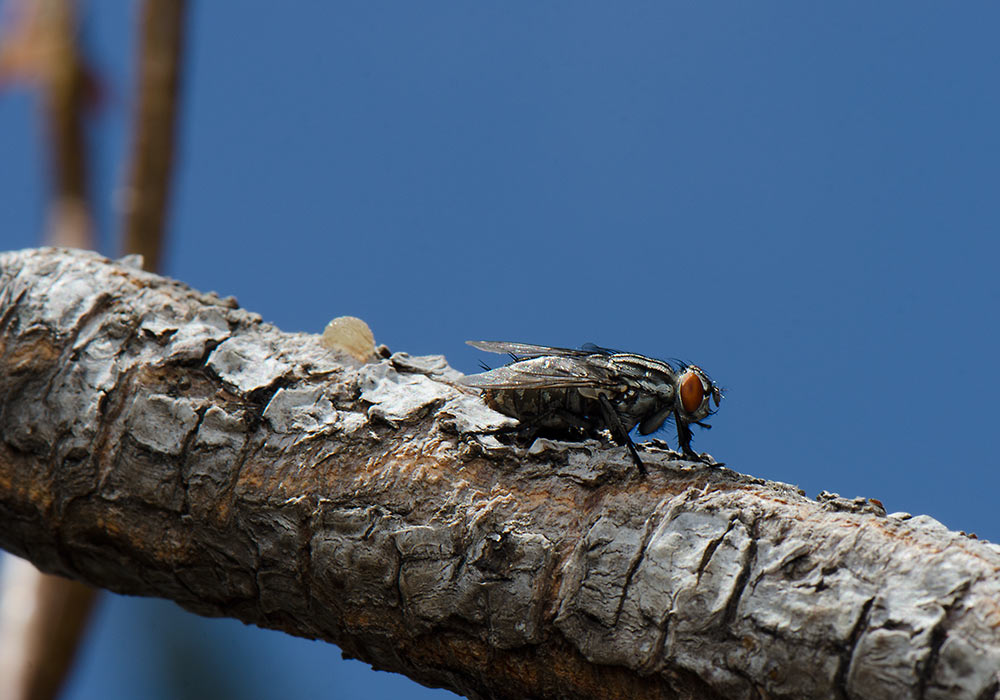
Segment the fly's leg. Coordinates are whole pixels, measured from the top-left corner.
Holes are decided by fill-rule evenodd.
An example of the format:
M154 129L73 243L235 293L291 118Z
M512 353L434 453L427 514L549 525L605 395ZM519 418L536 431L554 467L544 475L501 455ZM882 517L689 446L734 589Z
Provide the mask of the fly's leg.
M626 446L634 463L639 470L641 475L646 475L646 468L638 454L634 444L623 426L617 413L606 396L603 393L599 395L599 399L604 419L611 432L613 437L621 444Z
M679 415L675 415L677 431L678 443L683 455L688 458L696 461L700 461L700 459L690 446L690 442L693 436L690 428L687 422L682 419Z
M683 456L691 460L715 466L723 466L723 463L714 462L705 456L697 454L691 447L690 444L693 435L688 423L679 416L675 414L677 430L678 440ZM702 427L710 427L707 424ZM702 425L700 422L696 424Z

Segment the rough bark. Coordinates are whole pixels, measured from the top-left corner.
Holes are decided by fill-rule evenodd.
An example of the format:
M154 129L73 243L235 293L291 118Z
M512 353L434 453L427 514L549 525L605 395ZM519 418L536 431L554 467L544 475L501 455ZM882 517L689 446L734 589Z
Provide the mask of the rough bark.
M527 450L505 444L494 432L512 423L448 382L457 375L439 358L392 357L364 364L324 348L313 335L283 333L227 300L89 253L46 249L0 254L0 545L54 572L123 593L167 597L202 615L224 616L337 643L347 655L474 697L687 698L996 698L1000 663L1000 547L949 531L928 516L887 515L876 501L828 496L814 502L792 487L678 459L657 446L643 450L651 474L640 480L623 450L610 444L537 441Z

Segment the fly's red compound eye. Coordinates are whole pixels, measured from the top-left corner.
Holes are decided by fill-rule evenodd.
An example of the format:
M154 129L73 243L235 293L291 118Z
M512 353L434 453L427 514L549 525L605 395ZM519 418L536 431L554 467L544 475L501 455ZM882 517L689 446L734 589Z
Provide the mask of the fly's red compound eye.
M685 412L690 413L696 412L702 404L705 396L705 391L703 383L696 373L692 371L689 371L684 374L680 384L680 394L682 406Z

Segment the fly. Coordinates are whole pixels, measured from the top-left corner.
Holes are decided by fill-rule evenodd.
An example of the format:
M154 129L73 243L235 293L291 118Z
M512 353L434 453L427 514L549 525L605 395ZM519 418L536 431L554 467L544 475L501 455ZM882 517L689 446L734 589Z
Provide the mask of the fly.
M488 352L508 354L514 359L510 364L461 379L462 384L482 390L486 402L497 411L515 418L531 430L592 435L603 429L609 430L614 441L626 447L637 468L645 475L646 469L628 433L635 427L643 436L657 431L672 413L676 422L679 445L684 456L695 461L713 463L708 457L696 454L689 445L692 438L691 423L710 429L703 419L715 412L710 406L710 399L718 408L722 397L721 389L696 365L673 364L637 354L618 352L589 344L581 350L508 342L468 341L469 345Z

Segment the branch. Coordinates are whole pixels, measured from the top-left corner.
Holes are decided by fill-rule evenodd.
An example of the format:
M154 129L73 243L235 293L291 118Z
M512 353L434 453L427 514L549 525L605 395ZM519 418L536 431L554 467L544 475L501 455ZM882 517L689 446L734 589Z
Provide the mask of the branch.
M180 77L186 0L147 0L143 5L141 28L141 45L137 75L137 107L135 112L129 182L124 197L124 247L127 252L143 255L147 269L160 270L170 187L170 174L174 156L175 127Z
M23 82L37 85L43 96L45 121L48 133L48 148L51 162L50 175L52 183L46 238L53 245L93 248L94 238L88 191L88 158L85 127L88 108L96 103L97 83L79 47L76 5L70 0L22 0L11 4L13 25L0 48L0 88L6 83Z
M7 554L0 563L0 683L0 696L6 700L25 699L40 700L57 697L70 671L93 607L96 589L73 580L42 573L29 562Z
M639 480L623 449L594 442L564 443L537 440L530 450L505 445L493 432L512 423L448 382L457 375L439 358L413 358L400 353L365 364L324 348L315 335L282 333L229 301L89 253L42 249L0 255L0 545L48 570L123 593L167 597L202 615L224 616L338 644L346 655L475 697L684 698L832 697L837 698L995 698L1000 662L1000 548L947 529L929 517L888 516L875 501L825 496L817 503L792 487L679 460L665 449L645 448L649 477Z

